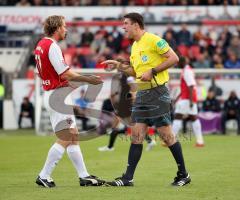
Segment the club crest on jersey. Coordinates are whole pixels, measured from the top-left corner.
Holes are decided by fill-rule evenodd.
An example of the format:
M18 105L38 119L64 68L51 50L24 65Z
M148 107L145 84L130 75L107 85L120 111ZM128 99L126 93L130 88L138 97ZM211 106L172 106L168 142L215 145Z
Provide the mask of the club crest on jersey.
M144 55L142 57L142 62L147 62L148 60L148 56Z
M67 118L66 121L68 125L70 125L74 122L73 121L71 118Z

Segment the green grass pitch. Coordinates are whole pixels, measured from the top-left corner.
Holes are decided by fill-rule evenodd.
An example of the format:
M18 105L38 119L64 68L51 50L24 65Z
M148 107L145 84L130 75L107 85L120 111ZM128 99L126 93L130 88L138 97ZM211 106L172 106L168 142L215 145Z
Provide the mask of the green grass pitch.
M186 187L178 188L171 187L170 183L175 175L176 171L176 166L169 150L161 146L159 140L157 145L151 152L144 152L135 175L135 187L129 187L118 188L108 187L80 187L78 181L77 175L70 161L65 154L53 173L53 177L58 187L51 189L41 188L34 184L35 179L41 168L45 160L48 151L51 145L55 140L55 136L47 136L45 137L35 136L31 130L27 130L8 132L0 130L0 200L41 200L46 199L55 200L91 200L95 199L114 200L139 200L141 199L168 200L235 200L240 199L240 137L235 135L225 136L205 136L206 147L200 149L194 147L194 140L182 142L183 150L186 164L192 178L192 183ZM107 144L108 136L103 136L93 140L82 142L81 147L88 170L92 174L99 176L105 179L110 180L122 174L126 167L129 142L118 138L114 152L98 152L97 147Z

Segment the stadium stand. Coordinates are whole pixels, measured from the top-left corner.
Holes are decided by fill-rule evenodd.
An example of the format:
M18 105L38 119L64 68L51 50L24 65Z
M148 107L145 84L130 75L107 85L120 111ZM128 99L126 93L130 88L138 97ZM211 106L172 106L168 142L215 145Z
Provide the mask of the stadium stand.
M214 27L206 29L206 27L199 27L196 31L187 27L186 25L182 25L182 29L178 30L170 28L163 32L163 38L181 55L189 57L190 61L195 68L236 68L240 68L239 61L240 37L240 26L230 28L226 26L222 27ZM70 29L69 38L62 46L66 55L69 64L74 64L78 68L92 68L96 67L100 60L116 58L123 54L128 54L132 42L122 36L124 35L116 28L113 32L109 27L105 28L101 27L100 29L93 31L88 28L88 35L95 35L93 39L90 39L87 44L79 42L77 44L76 41L80 41L83 39L81 33L81 28ZM78 39L72 39L73 37Z
M26 57L26 53L28 52L26 48L0 48L0 62L2 67L5 72L12 73L19 69L22 64L22 59Z
M169 5L167 6L184 5L182 6L190 5L194 6L201 5L223 5L221 4L228 5L239 5L239 1L237 0L189 0L191 1L183 0L98 0L100 1L94 0L89 0L85 1L81 0L7 0L2 0L0 4L1 5L6 5L27 6L121 6L119 5L124 6L129 5L134 6L134 5L138 6L151 5Z
M17 4L26 8L30 6L49 6L47 9L52 6L92 5L140 5L146 4L150 6L142 9L141 12L145 18L147 29L163 37L178 54L188 57L190 64L195 68L213 70L216 79L226 77L238 79L239 75L226 75L223 73L216 74L215 70L226 69L240 69L240 24L239 20L240 12L230 13L231 7L225 6L221 6L221 12L217 15L211 11L211 6L206 7L192 6L181 7L181 9L177 9L176 5L207 5L205 4L217 5L221 4L228 5L237 5L238 1L157 1L61 1L62 5L60 1L46 0L27 0L15 1L1 1L2 5L13 6ZM119 11L106 15L101 15L101 12L88 16L77 13L67 20L68 32L67 40L60 44L63 51L67 63L77 70L98 70L105 67L99 63L107 59L113 59L120 58L128 62L131 45L131 41L125 37L121 28L122 21L120 20L130 7L115 7ZM32 53L37 40L42 36L41 21L41 15L40 14L39 23L33 31L19 29L20 32L8 28L12 27L3 23L0 27L0 56L1 67L5 73L12 73L7 80L6 94L11 98L11 81L13 77L24 78L29 80L34 79L34 73L33 69L35 64L34 57ZM47 118L48 114L43 109L41 113L41 126L46 128L47 133L51 128ZM169 5L163 15L158 15L153 5L157 5L162 6L160 2L164 2L162 5ZM211 77L207 71L202 71L196 75L203 79ZM188 19L183 16L190 16L192 15L197 16ZM174 72L172 75L177 78L179 74ZM66 7L66 9L74 9L77 7ZM111 7L104 7L104 9L111 9ZM180 14L182 17L175 17ZM92 9L97 9L97 6ZM60 10L60 7L55 8ZM200 76L201 73L205 74Z

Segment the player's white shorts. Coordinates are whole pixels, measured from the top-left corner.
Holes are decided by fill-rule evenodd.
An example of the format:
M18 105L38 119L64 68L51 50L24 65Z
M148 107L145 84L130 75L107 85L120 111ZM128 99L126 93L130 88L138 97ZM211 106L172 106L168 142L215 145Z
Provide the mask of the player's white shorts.
M186 99L181 99L183 100L179 99L181 100L177 101L175 110L175 114L190 115L196 115L198 114L198 110L197 105L196 103L193 103L193 107L191 109L190 106L190 101Z
M62 94L56 95L52 95L54 91L58 90L59 91L63 88L58 88L58 89L47 91L44 92L43 98L43 102L46 109L49 112L51 124L54 132L57 132L66 129L73 128L77 128L74 112L72 107L73 103L72 99L70 94L67 96L64 102L61 102L60 95Z

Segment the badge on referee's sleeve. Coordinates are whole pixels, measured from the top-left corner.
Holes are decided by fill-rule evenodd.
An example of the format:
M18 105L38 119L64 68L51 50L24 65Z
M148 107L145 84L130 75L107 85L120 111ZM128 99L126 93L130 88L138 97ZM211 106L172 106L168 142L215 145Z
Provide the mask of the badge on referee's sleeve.
M161 49L165 48L168 44L164 39L161 39L161 40L157 42L157 46Z

